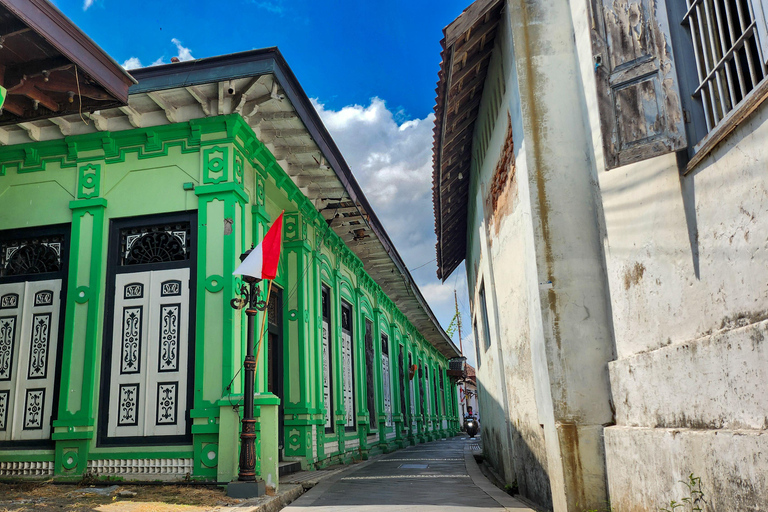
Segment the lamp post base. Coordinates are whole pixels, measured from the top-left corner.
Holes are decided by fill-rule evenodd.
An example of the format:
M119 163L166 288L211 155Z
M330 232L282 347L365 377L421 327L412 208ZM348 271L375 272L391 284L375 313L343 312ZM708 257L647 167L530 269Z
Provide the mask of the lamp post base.
M245 482L241 481L234 481L227 484L227 496L233 498L244 499L256 497L264 495L266 492L266 481L259 479L258 480Z

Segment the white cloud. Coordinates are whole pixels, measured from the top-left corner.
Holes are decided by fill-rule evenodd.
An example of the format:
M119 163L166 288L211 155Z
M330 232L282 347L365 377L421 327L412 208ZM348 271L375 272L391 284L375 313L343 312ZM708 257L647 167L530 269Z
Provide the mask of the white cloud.
M95 0L84 0L83 6L83 10L85 11L93 5Z
M280 15L284 14L284 7L282 4L282 0L275 0L271 1L254 2L257 7L265 10L272 13Z
M139 58L135 57L130 57L130 58L123 62L122 67L128 70L139 68L143 67L140 61Z
M412 274L422 293L442 325L446 328L455 314L453 290L457 289L463 326L463 335L467 336L470 331L466 278L463 267L458 268L446 283L441 283L436 277L434 220L432 205L432 150L434 115L430 114L422 119L398 121L405 114L389 110L383 100L374 97L368 105L349 105L337 111L327 109L319 100L313 100L313 104L333 137L380 220ZM453 338L458 347L458 334Z
M171 42L176 46L177 52L176 56L180 61L184 61L193 60L194 58L191 52L190 48L183 46L180 40L176 38L172 38ZM151 63L150 66L156 66L166 64L170 62L165 59L165 54ZM138 62L138 59L135 60Z
M172 41L176 46L178 51L177 57L178 57L180 61L184 61L193 60L194 58L189 48L182 46L181 42L177 38L173 38Z

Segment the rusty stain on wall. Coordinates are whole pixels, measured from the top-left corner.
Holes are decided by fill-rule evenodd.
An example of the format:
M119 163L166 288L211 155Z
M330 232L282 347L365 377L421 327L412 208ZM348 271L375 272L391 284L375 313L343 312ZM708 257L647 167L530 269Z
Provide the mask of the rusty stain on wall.
M644 273L646 269L642 263L636 262L633 267L627 268L624 273L624 287L626 291L633 285L637 285L643 277Z

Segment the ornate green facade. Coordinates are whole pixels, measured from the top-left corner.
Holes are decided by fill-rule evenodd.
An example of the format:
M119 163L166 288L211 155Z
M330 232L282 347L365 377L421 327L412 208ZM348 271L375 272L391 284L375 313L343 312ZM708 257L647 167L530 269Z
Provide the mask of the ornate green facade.
M0 442L0 474L80 478L88 471L134 478L130 468L148 466L147 478L190 478L223 481L232 478L237 462L239 422L233 406L243 401L241 363L245 352L245 315L229 306L242 282L232 274L240 254L263 236L271 220L285 209L284 245L279 274L274 284L282 290L281 318L282 360L282 418L274 418L279 400L268 391L269 373L267 339L258 362L256 412L261 419L256 448L277 447L277 422L283 422L282 458L300 460L304 467L315 468L457 433L459 428L455 389L447 375L447 359L428 343L364 269L363 263L343 242L275 160L238 113L151 128L89 134L0 148L0 233L66 224L68 264L61 300L63 317L55 382L59 394L52 416L51 444L23 445L11 440ZM128 443L105 443L100 435L105 375L107 319L111 318L109 290L111 229L116 220L176 214L190 214L195 220L191 265L190 362L189 411L179 408L178 415L188 414L186 442L160 443L147 437ZM326 433L323 354L322 287L330 291L331 429ZM375 425L369 413L364 333L369 321L372 331ZM354 428L344 428L350 423L344 402L344 364L353 361ZM342 355L342 300L352 312L352 357ZM388 375L383 374L383 338L388 349ZM412 381L408 379L408 362L420 365ZM37 469L23 473L22 466L31 461Z

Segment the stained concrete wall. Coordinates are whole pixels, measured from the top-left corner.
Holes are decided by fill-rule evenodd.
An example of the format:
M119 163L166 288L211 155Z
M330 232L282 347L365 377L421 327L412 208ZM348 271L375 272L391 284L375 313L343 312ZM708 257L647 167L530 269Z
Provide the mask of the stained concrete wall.
M509 1L504 11L492 66L502 64L507 85L502 106L495 112L492 134L483 154L473 160L467 268L474 314L481 331L479 283L485 284L492 344L485 350L482 332L475 334L481 348L478 375L486 452L494 464L503 470L507 482L517 481L522 494L549 510L580 510L602 506L607 499L602 427L612 421L607 364L613 358L606 276L600 234L600 215L594 166L588 157L588 138L583 135L582 91L577 87L578 73L570 14L566 4ZM500 188L494 180L498 162L502 160L508 126L511 126L514 151L513 168ZM488 93L494 82L493 67L489 71L473 147L480 145L493 95ZM496 208L488 196L497 193Z
M701 478L706 500L705 510L768 510L766 431L768 427L768 405L764 391L768 359L764 341L768 311L768 268L766 254L768 238L768 189L765 170L768 159L768 106L762 105L689 174L684 176L674 153L605 172L590 41L591 23L586 0L570 2L586 113L583 122L591 141L589 152L596 169L604 217L603 239L615 337L616 360L609 365L616 424L605 431L606 461L612 511L655 510L685 496L680 481L692 473Z
M541 317L530 305L530 292L538 290L535 262L525 151L516 72L507 10L505 10L488 73L487 84L494 84L503 79L503 95L500 103L494 105L491 90L487 85L478 119L477 126L493 126L489 133L475 133L475 147L486 139L486 150L472 172L467 265L475 330L475 343L479 344L478 379L482 431L485 455L511 485L516 482L522 495L548 508L552 506L542 416L537 405L534 383L531 343L531 315ZM514 154L513 163L505 181L497 192L497 211L493 211L489 198L500 159L505 147L511 144ZM487 304L490 346L485 348L479 293L480 283L484 284ZM537 337L542 338L541 327L535 329Z

